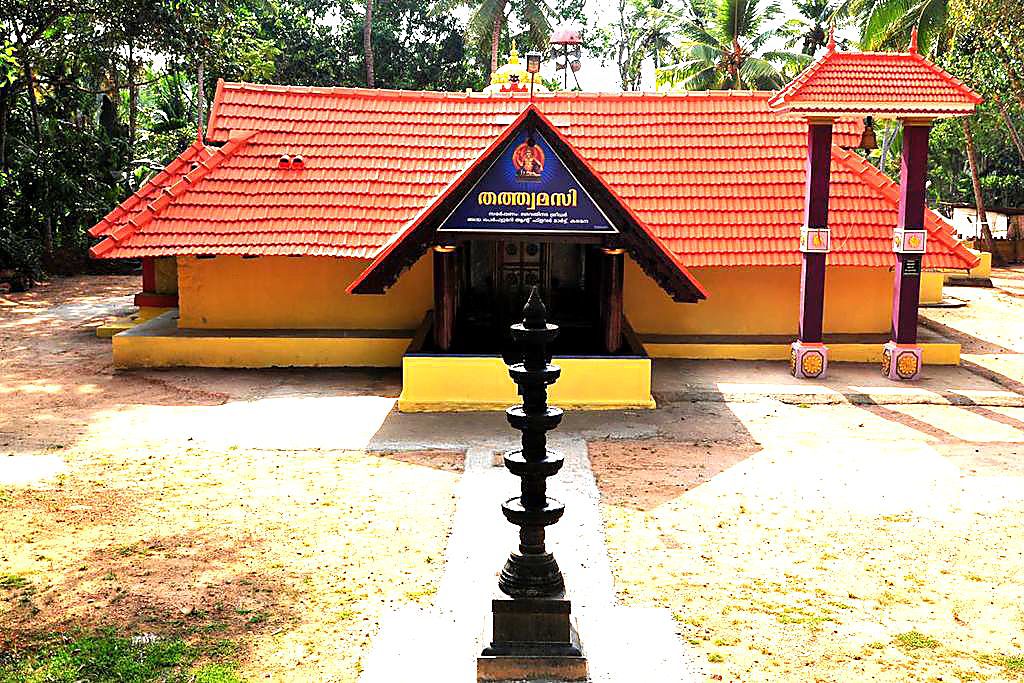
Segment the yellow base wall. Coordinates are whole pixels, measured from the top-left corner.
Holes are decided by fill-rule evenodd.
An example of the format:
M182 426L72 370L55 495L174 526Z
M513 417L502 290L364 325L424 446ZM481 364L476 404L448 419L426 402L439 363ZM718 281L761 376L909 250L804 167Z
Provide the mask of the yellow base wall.
M769 360L788 361L790 357L790 346L786 344L732 344L726 343L706 344L644 343L644 349L651 357L658 358L736 360ZM829 343L829 362L881 363L883 344ZM922 359L924 365L959 365L961 345L954 343L922 343Z
M800 267L718 267L694 268L690 270L708 291L707 299L697 304L677 304L631 260L626 260L624 296L625 313L637 334L682 335L793 335L798 333ZM893 274L882 268L829 267L827 271L824 329L825 333L882 333L890 330Z
M222 334L199 336L177 334L172 321L167 321L167 329L162 333L158 330L146 330L144 326L115 335L112 340L114 364L116 368L173 367L247 368L286 367L398 367L412 338L400 337L383 338L291 336L234 336Z
M403 360L403 389L397 405L403 412L490 410L501 409L522 402L502 360L498 357L420 356L406 356ZM561 378L550 389L550 402L562 408L587 409L655 408L655 403L651 395L651 360L643 358L555 358L552 362L562 368Z
M344 290L369 263L365 260L318 257L264 257L249 259L233 256L219 256L212 259L178 258L179 327L190 329L313 329L337 330L356 329L415 330L432 304L432 269L429 258L421 258L385 295L348 295Z
M96 336L102 338L109 338L142 323L146 322L156 317L174 309L170 308L156 307L144 307L139 308L138 312L132 315L118 318L108 321L96 328Z

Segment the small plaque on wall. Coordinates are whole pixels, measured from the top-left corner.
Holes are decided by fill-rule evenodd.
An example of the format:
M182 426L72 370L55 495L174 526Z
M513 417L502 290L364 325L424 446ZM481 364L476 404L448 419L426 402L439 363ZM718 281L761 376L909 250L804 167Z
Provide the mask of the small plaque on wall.
M822 228L811 228L804 226L801 229L800 242L800 251L806 253L828 253L830 250L830 229L826 227Z
M903 276L921 276L921 258L908 258L902 262L902 268L901 272Z
M897 253L918 254L922 254L926 252L927 231L922 229L906 229L898 228L894 231L893 244L893 251Z

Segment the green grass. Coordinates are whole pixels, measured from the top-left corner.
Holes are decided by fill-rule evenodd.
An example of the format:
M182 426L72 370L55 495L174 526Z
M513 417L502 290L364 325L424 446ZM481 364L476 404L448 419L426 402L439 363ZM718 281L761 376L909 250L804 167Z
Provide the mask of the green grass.
M28 579L21 575L6 573L8 574L0 574L0 589L14 590L26 587L29 583Z
M940 645L939 641L915 630L899 634L894 637L895 644L905 650L934 649Z
M0 683L77 683L82 680L91 683L242 683L234 664L229 661L206 662L196 666L195 661L236 652L235 645L220 640L209 647L194 646L178 638L134 640L116 634L112 629L96 633L54 637L32 649L0 655Z

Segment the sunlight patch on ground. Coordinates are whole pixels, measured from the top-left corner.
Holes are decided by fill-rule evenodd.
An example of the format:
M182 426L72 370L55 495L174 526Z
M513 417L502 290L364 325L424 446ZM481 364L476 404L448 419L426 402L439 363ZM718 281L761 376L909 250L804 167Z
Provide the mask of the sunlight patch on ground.
M0 457L0 485L33 485L51 479L66 472L67 467L63 457L59 455L9 455Z
M295 394L247 401L233 401L217 406L161 406L145 405L126 407L97 413L86 437L92 443L115 443L126 439L136 443L159 443L169 440L190 440L194 445L212 448L257 448L263 450L316 449L364 449L393 409L396 398L368 396L325 396Z

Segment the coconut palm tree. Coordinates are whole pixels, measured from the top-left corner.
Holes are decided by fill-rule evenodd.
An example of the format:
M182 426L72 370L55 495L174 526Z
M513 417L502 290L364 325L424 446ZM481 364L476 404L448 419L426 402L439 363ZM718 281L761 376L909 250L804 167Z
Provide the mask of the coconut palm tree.
M499 53L501 37L510 17L514 15L527 31L531 49L540 49L546 46L551 29L548 16L552 13L545 0L464 0L472 9L467 32L471 42L475 43L484 54L489 49L490 57L490 73L494 73L499 67Z
M780 86L810 61L807 57L783 50L771 50L766 47L772 39L781 37L780 30L769 27L780 13L780 5L774 0L703 0L693 5L693 17L680 20L679 33L685 39L676 50L677 63L657 70L657 83L693 90L714 89L772 89Z
M834 25L833 20L836 9L836 3L832 0L795 0L794 5L800 15L789 20L782 26L782 32L786 37L786 47L793 49L799 46L802 53L811 57L827 45L829 37L829 29Z

